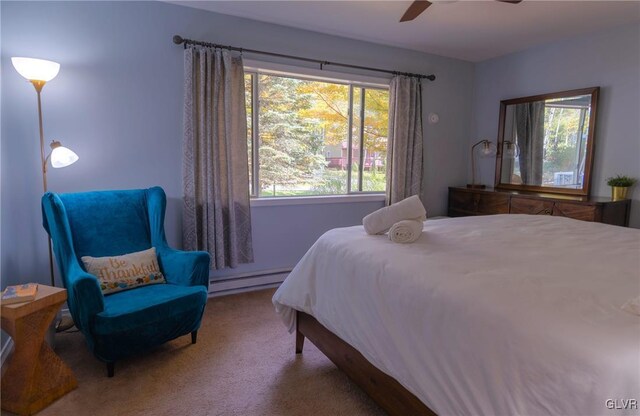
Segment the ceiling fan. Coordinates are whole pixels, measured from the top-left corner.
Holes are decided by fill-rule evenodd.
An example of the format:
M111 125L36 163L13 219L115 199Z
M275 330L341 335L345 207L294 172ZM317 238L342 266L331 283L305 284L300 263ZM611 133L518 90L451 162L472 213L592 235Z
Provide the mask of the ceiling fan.
M431 1L423 0L415 0L409 7L402 17L401 16L400 22L404 22L413 20L426 10L432 3ZM502 2L516 4L520 3L523 0L495 0Z

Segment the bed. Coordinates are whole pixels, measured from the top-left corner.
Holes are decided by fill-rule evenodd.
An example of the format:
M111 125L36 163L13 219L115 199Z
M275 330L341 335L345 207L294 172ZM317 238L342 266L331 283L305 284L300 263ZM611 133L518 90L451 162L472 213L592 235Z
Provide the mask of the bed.
M639 413L634 401L640 399L640 316L627 309L628 302L640 296L640 230L549 216L515 215L511 214L427 221L419 241L408 245L394 244L384 236L368 236L361 226L335 229L324 234L304 256L272 298L277 311L291 332L297 331L296 351L300 353L305 335L391 414L416 414L469 415L604 414L614 404L618 415Z

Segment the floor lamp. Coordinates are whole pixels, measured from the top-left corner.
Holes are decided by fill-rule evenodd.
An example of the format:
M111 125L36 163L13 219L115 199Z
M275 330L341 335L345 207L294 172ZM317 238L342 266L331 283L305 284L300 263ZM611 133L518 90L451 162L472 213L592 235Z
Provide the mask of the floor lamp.
M20 57L11 57L12 63L17 72L31 83L34 87L37 93L37 99L40 141L41 165L43 185L43 189L46 194L47 190L47 169L49 161L53 168L60 168L68 166L76 162L78 159L78 155L71 150L61 145L59 141L53 140L50 144L51 152L45 156L45 151L43 125L41 99L41 91L45 84L55 78L59 71L60 66L58 63L46 60ZM50 269L51 286L55 286L53 262L51 239L48 237L49 270Z

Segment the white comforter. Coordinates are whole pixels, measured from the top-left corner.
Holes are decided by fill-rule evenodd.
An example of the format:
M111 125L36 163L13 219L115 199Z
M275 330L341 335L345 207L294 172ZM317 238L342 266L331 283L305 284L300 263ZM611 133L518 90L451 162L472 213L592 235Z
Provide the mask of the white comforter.
M545 414L568 415L637 414L637 409L608 410L608 406L624 407L622 400L640 399L640 317L620 308L630 299L640 296L640 231L636 230L549 216L498 215L427 221L419 241L409 245L394 244L385 236L368 236L361 226L335 229L324 234L304 256L273 297L274 304L291 332L295 327L295 309L306 312L359 351L378 368L392 376L440 415L532 415Z

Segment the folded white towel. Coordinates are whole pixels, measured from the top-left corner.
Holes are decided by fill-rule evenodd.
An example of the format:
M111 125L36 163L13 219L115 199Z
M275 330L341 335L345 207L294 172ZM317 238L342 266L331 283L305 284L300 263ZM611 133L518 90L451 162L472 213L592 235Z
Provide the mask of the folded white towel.
M625 303L622 307L622 309L633 314L640 316L640 297L639 297L632 299Z
M383 234L389 230L391 226L400 221L412 219L426 219L426 211L418 196L412 196L399 202L380 209L368 215L363 218L363 224L366 232L371 235L376 234Z
M422 232L424 223L419 220L404 220L400 221L392 226L389 231L389 239L396 243L412 243L417 240L420 236Z

